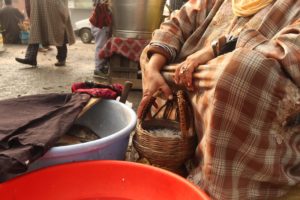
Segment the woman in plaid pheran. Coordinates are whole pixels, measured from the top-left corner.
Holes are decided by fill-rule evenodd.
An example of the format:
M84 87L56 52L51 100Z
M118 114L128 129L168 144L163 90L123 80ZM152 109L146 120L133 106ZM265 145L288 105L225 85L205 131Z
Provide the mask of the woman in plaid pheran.
M208 193L212 199L224 200L229 199L275 199L286 194L290 188L300 182L300 131L297 117L300 110L300 0L191 0L178 11L173 12L170 19L161 24L160 29L156 30L150 43L144 50L140 60L143 74L143 97L138 110L138 116L153 94L160 90L166 98L172 98L170 90L181 86L187 89L192 102L198 138L198 145L195 151L199 162L187 177Z

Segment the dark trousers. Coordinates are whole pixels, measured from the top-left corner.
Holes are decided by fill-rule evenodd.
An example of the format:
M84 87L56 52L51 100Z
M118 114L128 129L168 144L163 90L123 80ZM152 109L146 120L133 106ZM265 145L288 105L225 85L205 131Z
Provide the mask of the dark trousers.
M63 46L56 46L57 50L56 60L57 59L59 61L65 61L66 59L68 50L67 47L66 43L64 43Z
M29 44L27 47L26 53L25 55L25 59L34 60L38 59L37 58L38 51L39 47L39 44Z
M29 44L26 51L25 58L31 60L36 60L37 58L38 51L39 47L39 44ZM65 42L62 46L56 46L57 50L57 55L56 57L58 61L65 61L67 56L67 46Z

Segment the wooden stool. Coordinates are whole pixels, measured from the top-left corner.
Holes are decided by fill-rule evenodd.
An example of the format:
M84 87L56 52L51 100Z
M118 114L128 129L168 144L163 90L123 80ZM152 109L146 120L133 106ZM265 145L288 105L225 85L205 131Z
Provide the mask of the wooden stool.
M118 83L122 82L129 81L133 83L132 89L142 89L142 81L138 77L139 66L139 62L135 62L123 56L118 54L115 54L110 57L109 61L110 69L110 73L111 83Z

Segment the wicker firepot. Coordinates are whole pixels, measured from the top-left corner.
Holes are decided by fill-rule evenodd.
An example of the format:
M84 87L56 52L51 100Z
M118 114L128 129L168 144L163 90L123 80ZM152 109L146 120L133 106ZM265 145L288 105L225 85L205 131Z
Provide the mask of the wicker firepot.
M152 106L157 99L153 97L142 113L141 119L137 125L133 140L133 144L140 157L147 160L152 165L160 167L174 172L183 175L182 168L184 168L184 163L194 155L197 142L197 138L195 132L194 132L192 107L186 93L182 90L178 90L173 99L168 101L155 112L153 116L149 118ZM170 132L178 134L173 135L168 134L164 134L164 132ZM159 130L159 132L155 131Z

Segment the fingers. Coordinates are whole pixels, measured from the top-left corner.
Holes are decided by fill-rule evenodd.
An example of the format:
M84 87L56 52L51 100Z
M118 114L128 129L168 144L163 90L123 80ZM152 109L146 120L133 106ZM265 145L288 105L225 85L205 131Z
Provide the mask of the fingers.
M162 86L161 89L160 89L163 94L166 98L170 100L173 99L172 92L168 85L164 85L166 86Z
M191 70L187 70L186 72L182 74L184 82L184 83L187 87L191 87L192 83L192 81L193 71Z
M154 93L150 92L153 90L147 90L147 89L143 92L143 96L137 110L137 115L139 119L141 119L144 108L147 106L151 99L155 94L157 92L158 92L162 93L164 97L168 99L172 99L173 98L171 88L170 90L169 86L166 84L159 88L159 90ZM154 106L157 107L157 105L158 104L154 103Z
M138 119L141 119L143 111L145 107L149 102L152 96L145 94L147 95L143 95L143 96L137 110L137 113Z
M174 77L174 81L176 84L185 86L188 90L193 90L193 77L194 67L183 62L179 65L178 66L175 71Z
M174 82L177 84L179 84L179 80L180 68L181 65L178 65L175 71L174 78Z

